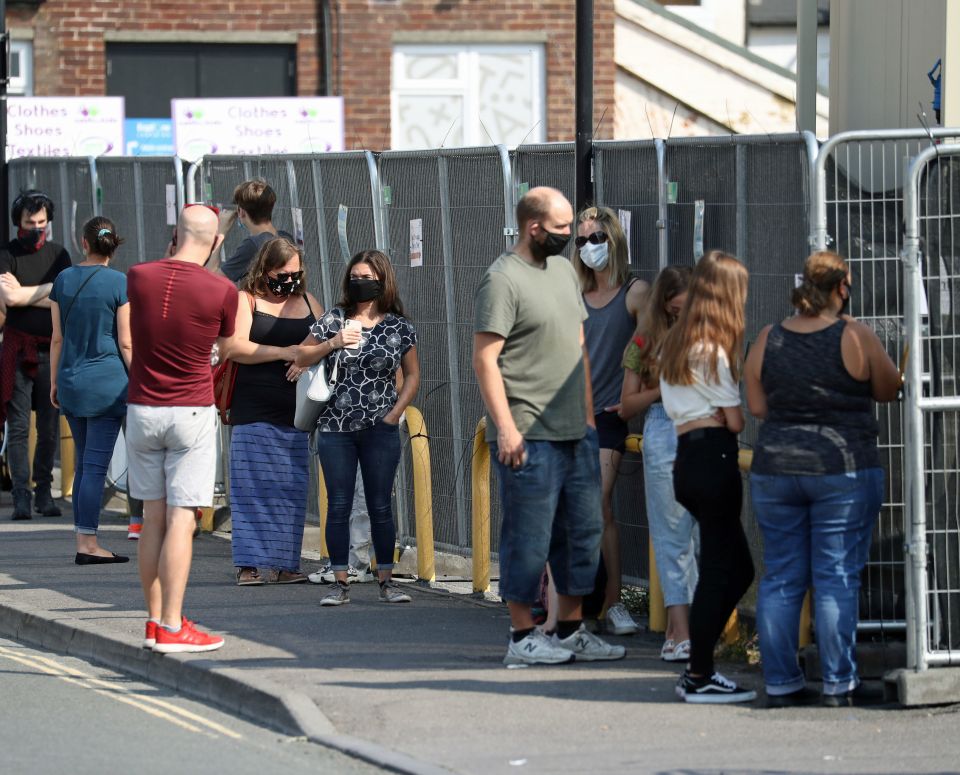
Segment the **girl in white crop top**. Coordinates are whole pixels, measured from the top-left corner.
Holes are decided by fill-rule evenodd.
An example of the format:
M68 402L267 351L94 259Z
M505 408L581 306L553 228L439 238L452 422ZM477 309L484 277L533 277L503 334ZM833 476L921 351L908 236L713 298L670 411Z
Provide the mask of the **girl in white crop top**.
M738 389L744 328L744 312L748 277L746 269L735 257L714 250L701 259L694 270L686 302L677 321L665 338L661 352L660 387L664 408L674 423L679 438L672 480L677 501L689 511L700 527L699 577L690 611L690 661L675 690L680 699L693 703L724 703L752 701L757 693L738 685L714 671L713 651L730 615L753 581L753 563L740 518L743 494L738 462L737 434L745 424Z

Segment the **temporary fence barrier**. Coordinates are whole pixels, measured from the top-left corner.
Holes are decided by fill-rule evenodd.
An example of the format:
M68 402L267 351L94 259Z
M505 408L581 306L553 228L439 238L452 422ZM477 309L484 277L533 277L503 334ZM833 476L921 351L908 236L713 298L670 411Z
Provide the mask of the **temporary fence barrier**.
M847 259L854 279L850 313L877 333L889 354L897 361L903 355L905 342L903 281L901 268L902 232L908 161L940 139L960 136L960 128L906 129L844 132L825 140L817 157L811 189L811 247L816 250L832 249ZM860 597L861 631L883 633L905 629L904 545L905 541L904 430L900 403L877 405L876 412L880 429L879 445L886 476L886 492L863 577Z
M911 162L904 185L904 213L903 290L907 346L904 395L904 487L907 524L906 551L909 561L907 576L907 633L908 667L921 672L931 666L960 665L960 462L957 455L960 432L960 393L957 376L960 352L960 187L960 144L927 147Z

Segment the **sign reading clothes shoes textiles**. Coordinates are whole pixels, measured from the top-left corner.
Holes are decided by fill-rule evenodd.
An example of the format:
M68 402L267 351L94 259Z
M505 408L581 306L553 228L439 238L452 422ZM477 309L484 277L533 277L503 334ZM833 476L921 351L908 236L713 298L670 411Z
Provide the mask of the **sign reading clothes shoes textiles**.
M194 99L172 99L172 114L174 125L174 139L177 155L193 162L205 155L245 155L318 153L344 150L343 100L338 96L312 98Z
M123 97L9 97L7 103L7 135L6 158L86 156L118 156L123 154L125 105Z

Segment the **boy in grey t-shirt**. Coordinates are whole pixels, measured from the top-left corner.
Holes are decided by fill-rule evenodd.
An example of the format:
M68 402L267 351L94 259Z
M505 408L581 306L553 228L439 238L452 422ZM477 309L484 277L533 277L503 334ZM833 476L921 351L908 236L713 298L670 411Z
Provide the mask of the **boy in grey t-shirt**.
M247 274L260 248L268 241L278 236L282 237L294 244L294 237L285 231L277 231L272 222L272 214L276 201L276 194L266 181L261 179L253 179L242 183L235 189L233 197L237 210L224 210L220 216L219 232L225 236L237 221L247 230L248 235L225 261L220 265L220 271L234 283L240 283Z
M539 186L529 191L517 205L518 243L489 267L478 292L475 316L474 366L488 415L487 439L497 464L503 510L500 556L500 594L507 602L511 620L511 636L504 664L532 664L621 659L626 651L587 632L582 625L581 597L594 587L602 528L599 457L581 322L587 317L574 270L560 253L570 239L573 214L569 201L557 190ZM534 626L531 609L538 595L540 575L549 559L559 596L558 633L548 635Z

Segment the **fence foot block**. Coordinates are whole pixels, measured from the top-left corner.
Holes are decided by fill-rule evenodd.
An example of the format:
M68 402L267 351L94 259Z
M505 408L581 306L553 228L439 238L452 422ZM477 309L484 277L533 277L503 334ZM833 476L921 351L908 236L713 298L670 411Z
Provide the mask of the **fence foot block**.
M907 707L916 706L949 704L960 702L960 667L934 667L922 672L905 669L893 670L884 677L887 692L895 688L895 695L900 704Z

